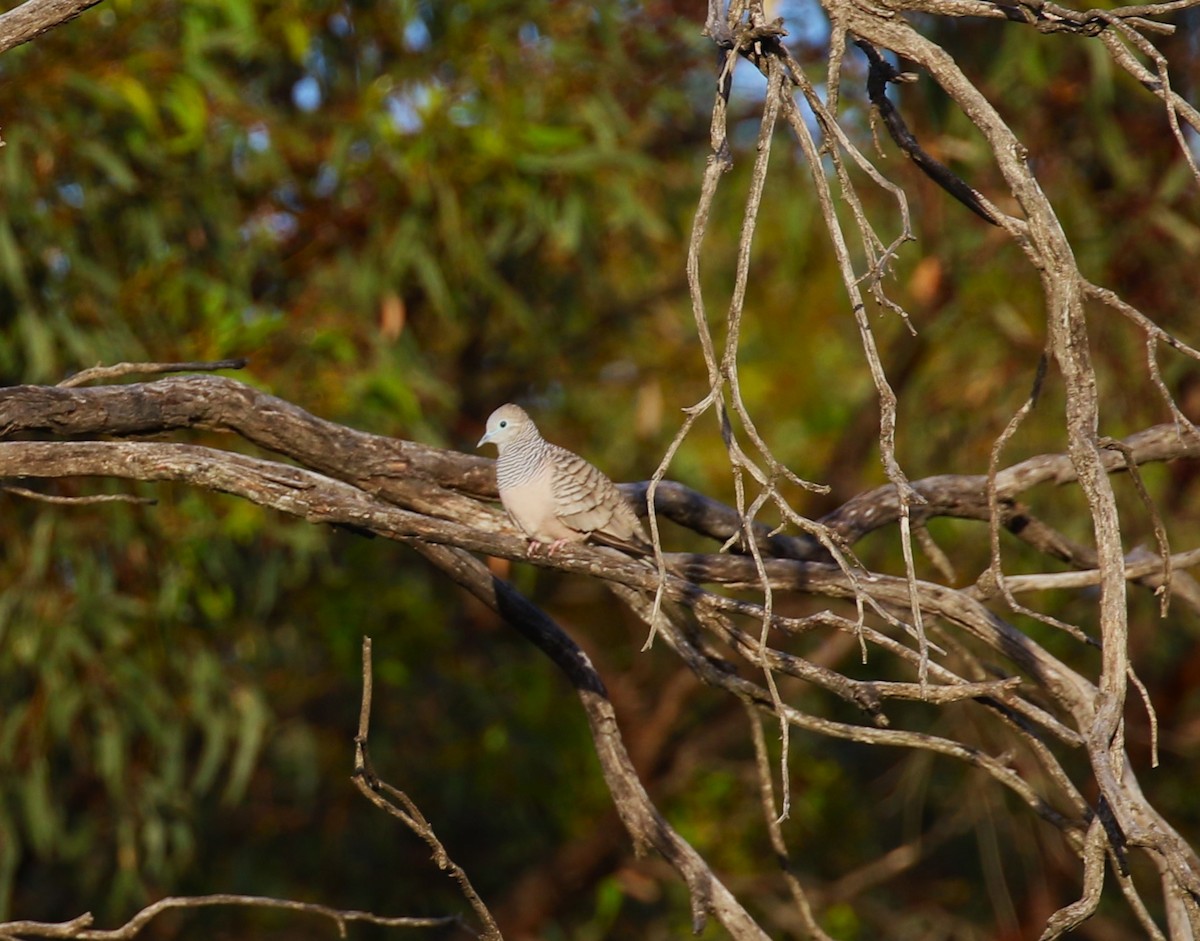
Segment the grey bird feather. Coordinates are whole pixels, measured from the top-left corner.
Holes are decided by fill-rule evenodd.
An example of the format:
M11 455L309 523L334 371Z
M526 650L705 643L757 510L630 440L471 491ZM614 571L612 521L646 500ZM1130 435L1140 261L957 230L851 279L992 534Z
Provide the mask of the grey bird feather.
M548 542L550 554L565 543L593 541L639 555L647 554L651 549L646 532L630 504L606 475L579 455L545 440L528 414L518 406L510 403L497 408L488 419L486 430L477 447L492 442L499 452L496 468L499 496L509 516L530 541L529 552Z

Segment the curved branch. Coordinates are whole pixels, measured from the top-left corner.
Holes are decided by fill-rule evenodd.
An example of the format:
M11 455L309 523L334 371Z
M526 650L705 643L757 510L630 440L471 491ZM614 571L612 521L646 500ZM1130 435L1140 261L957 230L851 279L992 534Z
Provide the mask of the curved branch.
M163 898L145 907L121 927L107 930L92 928L93 916L88 912L67 922L55 923L24 921L0 923L0 937L17 941L24 938L74 939L78 941L127 941L139 935L153 919L170 910L216 907L243 907L276 909L320 916L334 921L344 938L347 923L357 922L389 927L444 927L454 925L465 927L457 916L431 918L379 916L368 912L337 909L313 903L266 897L231 894L213 894L202 896Z

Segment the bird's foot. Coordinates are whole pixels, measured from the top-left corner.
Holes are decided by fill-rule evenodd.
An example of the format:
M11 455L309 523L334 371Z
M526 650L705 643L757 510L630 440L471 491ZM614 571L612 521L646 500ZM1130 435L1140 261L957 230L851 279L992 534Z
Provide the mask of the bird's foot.
M571 543L573 540L566 538L561 538L549 543L546 547L546 556L552 556L564 545ZM528 543L527 550L527 555L531 557L538 553L544 544L536 540L532 540Z
M535 539L530 539L529 544L526 548L527 555L532 556L536 556L541 551L541 547L546 545L546 556L552 556L564 546L573 540L567 539L556 539L550 544L540 543Z

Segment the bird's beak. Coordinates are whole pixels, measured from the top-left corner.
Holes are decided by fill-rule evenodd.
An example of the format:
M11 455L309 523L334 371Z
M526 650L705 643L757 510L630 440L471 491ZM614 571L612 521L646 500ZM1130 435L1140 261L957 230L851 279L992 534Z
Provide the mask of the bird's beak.
M477 449L483 446L484 444L489 442L491 438L491 432L486 432L479 441L476 445Z

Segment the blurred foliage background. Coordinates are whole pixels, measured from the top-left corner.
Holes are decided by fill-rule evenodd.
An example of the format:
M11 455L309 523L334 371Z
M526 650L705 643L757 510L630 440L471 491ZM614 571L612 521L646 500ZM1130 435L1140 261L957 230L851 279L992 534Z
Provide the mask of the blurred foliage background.
M705 158L717 60L694 3L555 0L347 3L311 0L107 0L75 21L0 57L0 383L51 383L94 363L250 357L245 378L334 421L469 451L493 406L514 397L533 407L547 435L589 456L619 480L648 477L687 407L707 391L684 281L684 250ZM56 507L0 496L0 916L61 920L89 909L118 920L159 895L226 891L278 895L391 914L440 914L464 907L423 846L364 802L350 784L362 634L376 638L374 757L384 778L411 793L514 938L678 937L689 923L684 889L654 861L636 861L612 811L570 690L545 662L401 547L315 529L215 495L158 485L155 506ZM1074 895L1078 874L1037 820L963 766L798 736L789 837L835 937L1013 937ZM1073 239L1085 270L1194 344L1200 276L1196 191L1155 99L1109 65L1095 42L992 22L926 23L1012 121ZM912 314L915 337L890 313L871 314L901 407L899 453L908 475L984 472L991 443L1029 391L1045 334L1039 284L1016 249L923 179L888 143L882 168L909 191L918 241L905 248L890 291ZM745 397L779 459L834 490L828 498L797 495L797 509L814 517L879 482L874 395L801 157L780 137L760 218L741 362ZM761 817L742 708L705 690L662 648L638 655L643 635L590 584L517 567L513 577L580 639L610 684L631 748L655 799L779 937L792 936ZM1134 595L1135 658L1163 721L1164 767L1144 780L1185 834L1200 836L1200 811L1191 796L1200 726L1196 621L1181 607L1159 622L1154 599ZM1109 435L1169 419L1147 376L1140 334L1100 309L1091 324ZM718 321L729 294L760 87L744 62L735 86L735 169L722 185L704 260L710 317ZM965 118L925 79L898 100L923 145L1002 204L1002 180ZM328 925L213 912L156 922L154 936L327 935ZM724 500L734 491L719 439L710 421L681 449L671 475ZM929 859L863 895L839 895L842 877L931 827ZM1146 478L1182 545L1199 522L1194 466L1149 469ZM820 77L828 34L815 3L781 3L795 53ZM1011 446L1008 460L1061 447L1061 402L1053 376L1042 404ZM1198 59L1194 13L1179 14L1177 36L1162 40L1179 90L1195 102ZM933 528L965 580L987 564L985 529L951 522ZM1030 497L1037 511L1078 539L1088 536L1077 493L1046 490ZM844 120L864 150L872 147L858 54L847 57ZM992 743L971 710L910 708L904 720ZM1195 364L1163 354L1163 376L1190 415L1200 417ZM901 572L894 534L875 534L859 547L870 566ZM798 650L854 671L857 646L827 637ZM1134 494L1122 483L1130 548L1152 533ZM885 233L898 231L893 206L860 179L869 210ZM856 719L811 690L788 690L798 705L827 716ZM1008 543L1010 571L1046 568ZM1080 616L1087 599L1070 595L1045 606ZM1118 903L1092 926L1129 925ZM108 484L63 482L58 493L95 492Z

